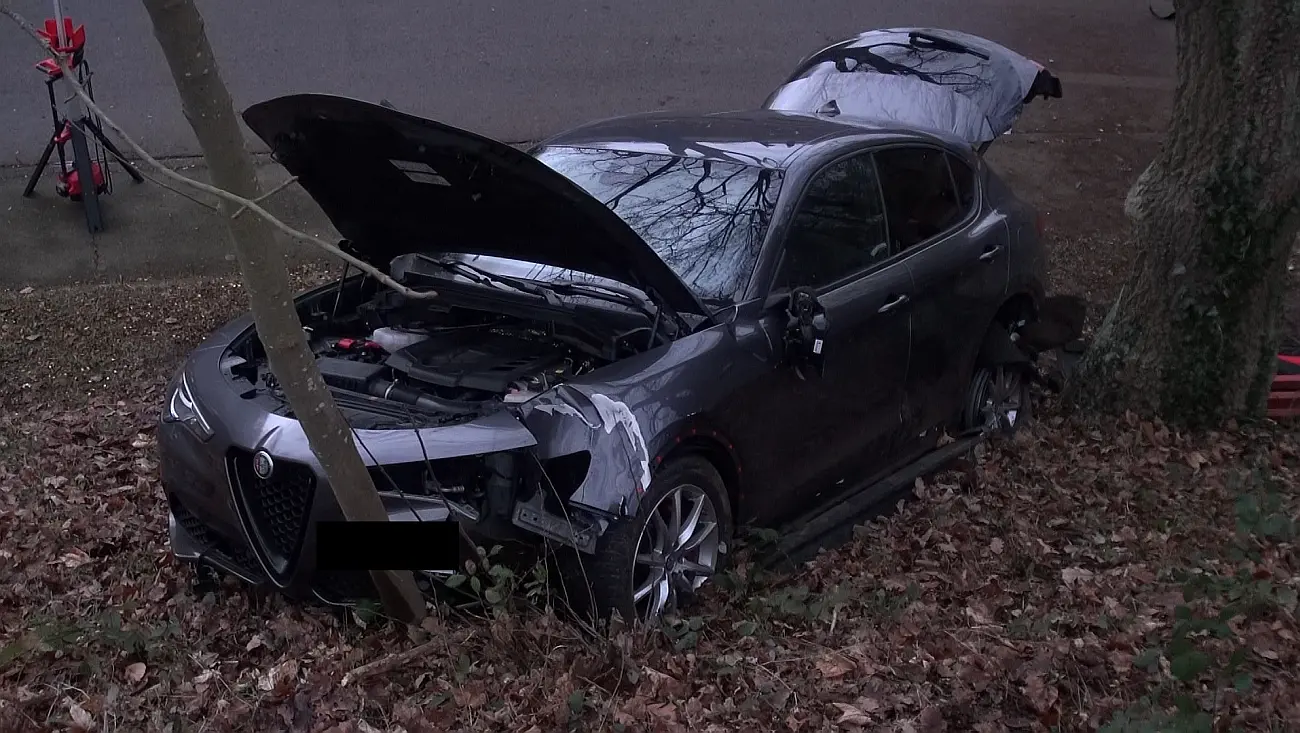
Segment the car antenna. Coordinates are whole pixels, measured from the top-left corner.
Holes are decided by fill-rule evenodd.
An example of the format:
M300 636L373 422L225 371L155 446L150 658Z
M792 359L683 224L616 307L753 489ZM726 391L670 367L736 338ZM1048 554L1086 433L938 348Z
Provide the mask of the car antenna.
M382 99L378 102L380 106L388 109L396 110L396 107L388 99Z

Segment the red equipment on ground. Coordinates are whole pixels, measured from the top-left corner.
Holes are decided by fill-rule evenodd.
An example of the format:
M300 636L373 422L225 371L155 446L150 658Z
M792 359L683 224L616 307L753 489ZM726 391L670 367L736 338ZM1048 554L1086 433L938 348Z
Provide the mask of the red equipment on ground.
M144 181L139 172L104 135L97 116L88 112L79 120L73 121L61 114L55 87L65 76L56 59L50 58L36 63L36 68L44 74L49 99L54 131L23 192L24 197L31 196L52 154L57 151L60 164L55 189L59 195L84 204L89 231L102 231L103 225L97 197L112 192L112 180L108 157L110 152L137 183ZM83 87L90 98L94 99L91 70L85 59L86 32L84 26L74 25L71 18L63 17L56 3L57 18L45 20L43 28L37 30L76 76L75 82ZM70 161L66 148L70 142L73 154Z
M1300 356L1292 355L1279 355L1279 362L1268 399L1266 416L1276 419L1300 417Z

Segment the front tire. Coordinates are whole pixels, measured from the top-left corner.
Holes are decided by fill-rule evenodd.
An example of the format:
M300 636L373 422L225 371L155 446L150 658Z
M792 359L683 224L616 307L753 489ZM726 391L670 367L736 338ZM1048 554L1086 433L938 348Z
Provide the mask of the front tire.
M716 468L705 457L688 456L668 462L655 476L634 517L611 526L599 542L594 556L582 556L591 599L601 619L616 611L628 622L652 623L690 601L701 586L724 568L734 528L727 490ZM573 581L582 581L581 568Z

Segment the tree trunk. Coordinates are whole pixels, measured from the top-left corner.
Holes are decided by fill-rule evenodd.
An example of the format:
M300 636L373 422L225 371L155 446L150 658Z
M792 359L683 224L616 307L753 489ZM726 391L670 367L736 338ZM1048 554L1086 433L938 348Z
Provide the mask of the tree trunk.
M1132 221L1131 242L1137 254L1131 276L1102 325L1068 392L1076 407L1137 411L1190 427L1216 426L1233 417L1262 416L1275 367L1288 258L1300 224L1300 8L1298 0L1183 0L1176 5L1178 83L1171 122L1163 148L1131 190L1124 209Z
M343 513L349 521L383 521L389 519L360 455L350 426L337 408L318 371L293 304L282 247L269 223L250 213L232 219L236 207L222 199L221 206L248 293L258 335L267 352L269 363L327 476ZM262 195L228 90L220 76L201 17L192 0L143 0L181 97L185 114L200 142L214 185L250 200ZM424 600L410 572L371 571L388 613L400 621L413 622L424 616Z

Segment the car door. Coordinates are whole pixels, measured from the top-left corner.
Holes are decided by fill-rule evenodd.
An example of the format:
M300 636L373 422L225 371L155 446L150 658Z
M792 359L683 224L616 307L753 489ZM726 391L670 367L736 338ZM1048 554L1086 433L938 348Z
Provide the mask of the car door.
M812 288L825 312L827 325L821 374L801 379L788 364L780 368L764 400L781 406L768 414L769 428L793 437L781 454L798 458L768 469L781 472L780 494L765 498L766 513L773 516L809 505L840 488L848 488L890 466L897 449L901 419L900 410L908 367L912 282L907 267L896 260L889 245L875 169L869 153L863 152L830 163L811 178L790 220L771 292L786 294L795 288Z
M876 151L875 158L885 202L891 245L900 252L914 279L911 356L903 410L915 452L923 451L938 433L935 429L957 413L965 397L975 354L1008 288L1010 242L1008 229L1002 216L980 216L981 202L974 169L959 157L937 146L903 145Z

